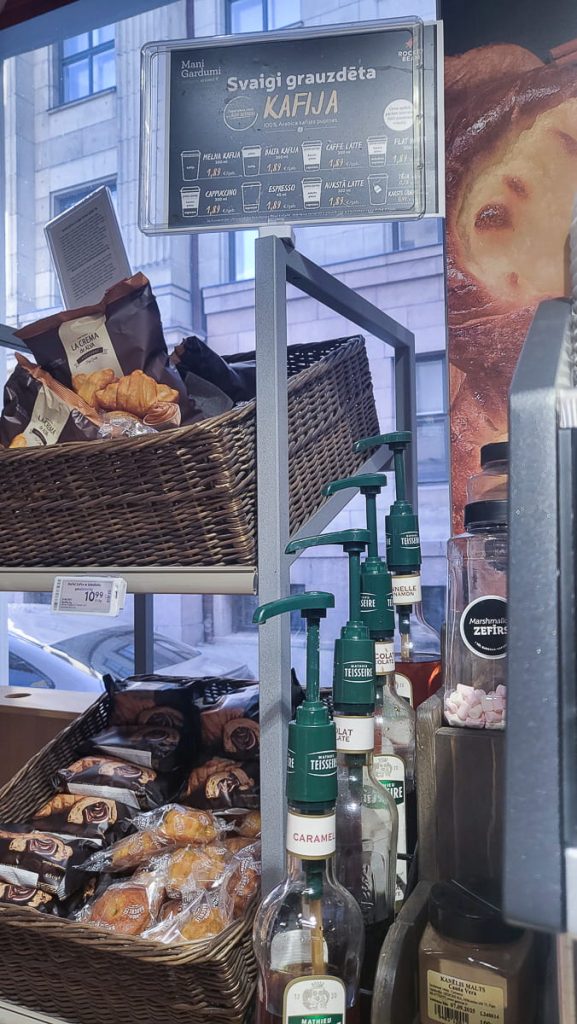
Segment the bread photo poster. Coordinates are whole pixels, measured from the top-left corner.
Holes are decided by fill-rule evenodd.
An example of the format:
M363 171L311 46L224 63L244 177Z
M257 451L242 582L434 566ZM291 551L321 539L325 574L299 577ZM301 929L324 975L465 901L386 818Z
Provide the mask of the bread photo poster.
M572 0L507 0L487 0L471 9L465 0L442 0L446 55L445 71L448 304L453 526L460 533L467 478L478 470L480 446L506 437L508 391L519 354L537 306L543 300L569 294L567 246L572 207L577 190L577 4Z

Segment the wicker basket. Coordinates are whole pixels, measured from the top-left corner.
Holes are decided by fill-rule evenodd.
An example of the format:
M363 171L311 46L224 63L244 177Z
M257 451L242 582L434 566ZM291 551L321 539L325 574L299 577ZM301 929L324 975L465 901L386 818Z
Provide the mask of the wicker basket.
M175 566L255 563L256 551L255 401L222 415L190 426L143 437L4 452L0 457L0 476L3 496L0 511L0 566ZM321 487L329 480L346 476L357 470L362 458L352 452L355 439L379 432L364 339L357 337L287 348L289 383L290 525L294 533L322 503Z
M241 1024L254 994L256 967L252 951L251 918L232 924L217 938L173 947L139 939L113 936L96 928L5 905L0 908L0 997L77 1024ZM0 822L24 822L53 792L50 780L54 770L73 761L88 738L108 724L109 698L105 695L37 754L0 792Z

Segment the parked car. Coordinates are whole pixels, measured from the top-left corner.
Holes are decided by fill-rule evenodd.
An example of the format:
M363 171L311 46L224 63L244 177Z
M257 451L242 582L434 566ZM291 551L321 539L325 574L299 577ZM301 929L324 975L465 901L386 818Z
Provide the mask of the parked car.
M134 637L131 629L113 628L92 631L59 640L52 644L44 643L9 625L9 684L14 686L53 688L99 692L102 688L102 676L107 673L120 678L134 674ZM194 677L211 676L223 676L235 679L249 679L254 678L247 666L227 658L154 633L154 655L155 671L168 674Z

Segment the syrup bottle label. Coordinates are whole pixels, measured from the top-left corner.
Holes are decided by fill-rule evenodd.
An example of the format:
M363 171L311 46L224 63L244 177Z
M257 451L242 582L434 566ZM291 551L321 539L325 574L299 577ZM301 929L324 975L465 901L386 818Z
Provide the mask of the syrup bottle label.
M411 681L408 676L397 672L395 675L395 687L397 695L407 700L410 706L413 707L413 686Z
M375 670L377 675L385 675L395 670L395 660L394 645L392 641L375 641Z
M325 858L333 854L336 849L336 814L322 816L302 815L290 810L287 817L287 838L286 847L288 852L302 859L309 859L316 860Z
M317 1024L321 1021L325 1024L345 1024L346 1016L346 999L345 986L340 979L328 976L320 976L296 979L287 985L284 995L282 1024Z

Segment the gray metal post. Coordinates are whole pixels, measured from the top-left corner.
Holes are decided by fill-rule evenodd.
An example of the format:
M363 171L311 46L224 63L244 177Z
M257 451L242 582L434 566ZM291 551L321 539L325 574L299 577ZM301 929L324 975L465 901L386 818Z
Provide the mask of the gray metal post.
M134 595L133 615L134 619L134 652L135 674L140 675L154 672L154 637L153 594L138 594Z
M416 373L414 337L406 340L404 346L395 349L394 362L395 388L395 405L397 430L406 429L411 431L413 441L406 454L407 491L416 513L418 506L417 431L416 410Z
M258 597L260 603L286 597L290 591L288 558L284 554L289 535L287 362L286 281L286 247L280 239L270 236L258 238L255 245L256 390L258 566ZM260 627L259 660L261 746L261 791L263 892L267 894L282 877L285 859L285 772L288 722L290 718L290 622L288 616L279 616Z

